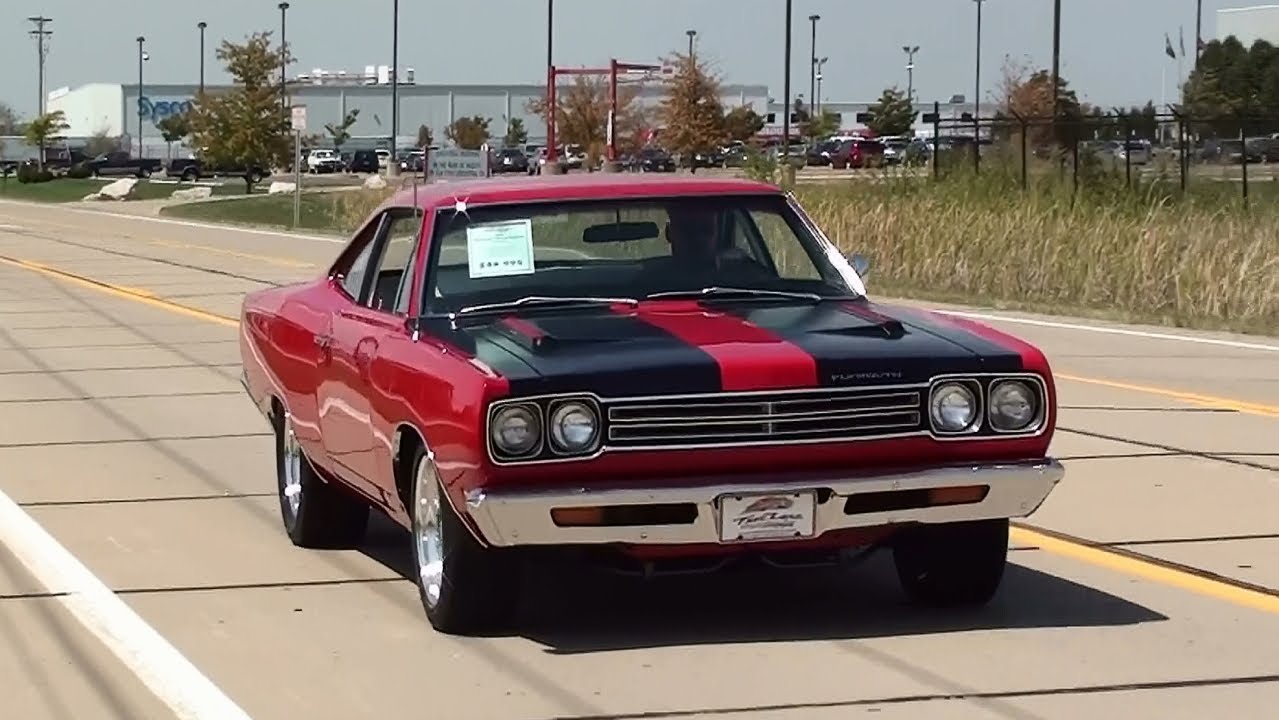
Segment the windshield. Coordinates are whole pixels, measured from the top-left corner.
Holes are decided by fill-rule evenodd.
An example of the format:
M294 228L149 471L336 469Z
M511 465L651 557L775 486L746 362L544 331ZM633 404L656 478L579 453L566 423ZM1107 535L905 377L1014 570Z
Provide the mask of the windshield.
M696 292L708 287L790 292L846 297L859 294L860 282L839 252L808 229L784 196L726 196L546 202L445 210L437 213L431 264L422 310L425 314L454 312L468 306L509 302L527 296L579 298L596 297L641 299L659 293Z

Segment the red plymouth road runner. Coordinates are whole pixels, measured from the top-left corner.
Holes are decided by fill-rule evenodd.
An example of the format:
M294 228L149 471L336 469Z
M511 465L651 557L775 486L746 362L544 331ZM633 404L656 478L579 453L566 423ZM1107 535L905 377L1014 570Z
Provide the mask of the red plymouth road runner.
M1065 472L1047 453L1056 422L1056 394L1049 363L1037 348L992 328L948 315L876 302L866 297L864 256L845 257L790 195L771 185L738 179L588 174L436 183L397 193L370 216L321 279L250 293L243 302L241 343L245 389L276 431L278 491L283 524L292 543L309 548L360 544L373 508L409 529L424 613L439 632L474 634L510 620L519 596L520 566L531 548L588 551L653 572L672 562L717 564L750 556L777 561L889 549L905 592L923 605L956 606L986 603L1003 580L1010 519L1034 513Z

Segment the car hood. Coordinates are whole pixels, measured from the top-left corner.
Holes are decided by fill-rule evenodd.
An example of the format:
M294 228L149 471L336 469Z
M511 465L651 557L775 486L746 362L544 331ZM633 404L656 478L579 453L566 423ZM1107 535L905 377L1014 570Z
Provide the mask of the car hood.
M608 398L710 392L913 384L944 373L1015 372L1023 370L1023 359L1017 348L1005 346L929 312L862 301L801 304L716 303L713 308L692 303L662 301L631 308L528 314L481 321L440 333L507 380L511 396L586 391Z

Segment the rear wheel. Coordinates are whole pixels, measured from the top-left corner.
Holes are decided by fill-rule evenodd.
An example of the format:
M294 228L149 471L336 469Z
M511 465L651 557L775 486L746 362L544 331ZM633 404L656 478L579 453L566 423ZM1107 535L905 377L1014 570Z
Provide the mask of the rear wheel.
M298 546L312 548L350 547L358 544L364 539L369 517L369 506L354 494L323 480L307 458L298 441L289 415L285 414L277 426L277 481L282 522L291 541Z
M484 548L477 542L445 496L431 455L419 446L413 460L413 499L410 507L412 546L420 598L429 621L437 631L452 634L479 634L498 629L512 621L518 601L520 568L507 548Z
M903 532L897 540L893 549L897 572L904 590L916 602L933 607L958 607L982 605L992 598L1002 581L1008 551L1009 521L1005 519L920 526Z

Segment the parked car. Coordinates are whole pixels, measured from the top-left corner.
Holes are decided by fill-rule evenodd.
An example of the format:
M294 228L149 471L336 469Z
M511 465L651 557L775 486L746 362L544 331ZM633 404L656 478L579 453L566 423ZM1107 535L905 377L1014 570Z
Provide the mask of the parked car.
M246 167L222 166L207 163L197 158L175 158L170 160L165 170L166 177L176 177L185 182L192 182L199 179L211 177L235 177L246 178L255 184L272 175L270 171L260 166Z
M497 174L516 172L528 174L529 166L529 159L519 148L509 147L492 151L491 163L492 173Z
M311 173L318 174L339 172L342 168L341 158L335 150L324 148L314 148L308 153L305 160L307 170Z
M634 172L653 172L674 173L677 168L677 163L671 154L659 147L646 147L640 149L623 163L623 167Z
M163 170L163 161L157 158L133 158L128 151L116 151L102 154L82 163L91 173L95 177L103 176L130 175L140 178L145 178Z
M834 169L865 168L881 167L885 164L884 160L885 146L877 140L862 138L842 140L830 153L830 166Z
M351 155L350 159L346 164L346 171L352 173L361 173L374 174L378 172L380 167L378 154L373 150L356 150ZM403 169L403 162L401 166Z
M829 560L836 551L890 549L906 594L925 605L966 606L984 603L998 590L1007 558L1010 518L1033 514L1065 472L1047 453L1058 417L1053 375L1040 349L977 322L871 299L865 293L866 259L843 256L783 190L764 182L697 176L578 174L553 179L462 180L400 191L370 215L322 277L250 293L242 300L240 342L244 387L275 433L278 501L285 533L299 547L348 547L362 541L372 508L408 529L414 577L428 622L444 633L485 633L510 620L528 552L559 552L583 562L634 562L660 573L676 555L681 571L698 561L710 572L727 560L760 557L796 564Z

